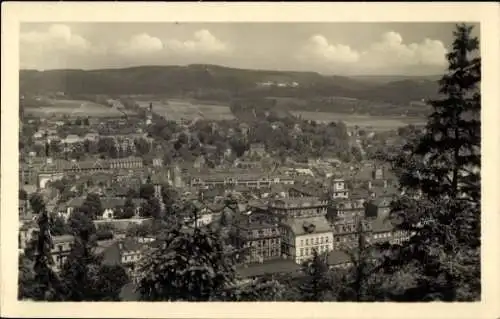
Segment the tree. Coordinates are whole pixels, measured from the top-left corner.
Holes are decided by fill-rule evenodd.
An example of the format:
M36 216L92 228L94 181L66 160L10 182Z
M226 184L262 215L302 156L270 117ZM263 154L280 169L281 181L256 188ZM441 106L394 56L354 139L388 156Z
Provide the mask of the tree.
M45 208L45 203L43 198L41 194L37 193L33 193L29 198L30 206L32 209L34 214L37 215L41 213Z
M304 279L299 288L300 297L302 301L323 301L325 295L329 289L331 285L328 279L328 267L324 259L324 256L319 255L316 250L314 250L312 259L305 262L303 266L303 271L306 275Z
M125 201L123 209L122 209L120 214L116 217L123 219L127 219L131 218L135 215L136 209L135 205L131 197L127 197Z
M342 288L339 292L338 300L354 301L358 302L362 301L366 301L372 298L367 287L370 276L373 275L375 267L372 260L374 257L374 246L368 244L367 237L366 239L367 226L363 218L357 217L356 222L355 235L358 243L354 249L347 248L343 250L348 256L352 265L344 275L342 279L343 279L344 284Z
M440 89L441 99L428 101L434 110L429 117L425 133L414 142L408 144L400 155L393 159L393 166L398 175L404 195L393 203L392 214L398 221L398 229L407 232L411 235L403 247L386 247L392 254L384 261L384 269L390 273L411 265L417 275L415 287L404 291L404 297L413 301L436 300L452 301L457 300L478 300L481 294L480 271L480 163L481 159L480 152L480 118L481 100L480 96L481 62L478 52L479 42L477 38L471 36L472 27L462 24L456 26L452 51L447 55L448 63L448 72L440 81Z
M227 294L229 301L247 301L245 302L254 301L279 301L283 300L287 287L283 284L276 280L269 280L261 278L249 282L251 283L246 284L241 287L231 287Z
M30 298L37 300L43 300L47 301L56 300L62 300L62 295L63 287L59 278L52 268L53 262L51 251L53 245L52 240L50 220L49 216L45 208L45 205L42 200L41 208L38 211L38 216L37 220L39 229L37 238L35 244L35 251L33 268L34 272L33 284Z
M129 280L125 269L121 266L111 266L102 264L102 257L95 254L94 250L96 246L96 231L92 222L80 213L81 220L85 220L87 224L76 228L75 233L75 240L68 258L63 266L61 273L65 286L65 299L69 301L110 301L119 300L119 294L121 289Z
M128 227L126 233L127 236L132 237L145 237L152 234L152 229L150 224L142 223L144 224L133 224Z
M68 225L70 229L73 236L79 236L82 234L90 234L91 237L96 231L95 225L90 217L86 214L80 211L74 211L70 216L68 221Z
M147 200L149 200L154 197L155 193L154 185L151 182L141 185L139 192L140 199L141 198Z
M166 185L162 185L161 193L166 215L170 216L176 213L174 208L175 204L178 199L178 193L173 188L168 185L164 184Z
M71 230L69 226L62 217L58 216L57 216L53 218L52 222L52 226L51 230L53 235L56 236L66 235L71 233Z
M88 194L84 202L80 208L79 207L79 211L85 214L91 219L96 219L96 217L102 214L103 210L101 201L99 195L92 193Z
M95 292L93 300L104 301L120 301L120 294L122 287L130 281L129 277L124 267L120 265L111 265L101 264L98 271L97 276L96 276L98 280L94 282L93 288Z
M156 197L152 197L147 200L143 204L141 212L141 216L146 217L152 217L156 219L160 217L161 217L161 206L159 201Z
M149 251L140 262L138 267L139 279L138 290L143 300L152 301L209 301L221 298L220 294L228 287L234 284L235 278L232 255L224 252L223 240L212 230L198 229L191 231L181 231L177 228L168 232L162 240L163 244L160 248Z

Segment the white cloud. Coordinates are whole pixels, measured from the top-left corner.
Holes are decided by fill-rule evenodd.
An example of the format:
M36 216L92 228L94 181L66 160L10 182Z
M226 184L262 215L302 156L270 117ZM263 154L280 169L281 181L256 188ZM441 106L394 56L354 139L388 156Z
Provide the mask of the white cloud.
M187 54L222 54L231 52L231 47L227 44L218 39L207 30L203 29L198 31L194 33L194 39L182 41L177 39L174 39L167 41L166 46L168 49L174 53Z
M311 37L307 43L298 54L297 57L299 60L306 61L310 59L314 59L319 60L323 62L338 63L348 63L357 62L359 59L359 53L353 50L349 46L342 44L330 44L324 36L320 35L316 35Z
M32 68L57 67L66 67L67 60L74 56L81 56L98 53L100 49L94 48L90 42L80 35L73 33L69 26L62 24L53 24L45 31L33 31L20 34L20 59L21 67Z
M419 67L443 67L446 63L445 55L447 51L443 43L437 40L425 39L419 43L405 44L401 35L396 32L392 31L383 34L380 41L371 44L367 50L363 51L356 50L347 45L331 43L322 35L314 35L307 42L296 54L296 58L303 63L307 63L316 68L320 67L324 70L333 71L346 71L355 73L374 72L393 73L404 72L405 69Z
M145 33L132 36L128 41L118 43L117 48L117 53L122 55L131 56L146 55L156 53L162 51L164 46L162 42L159 38L151 36Z
M372 62L381 63L382 66L391 67L391 65L408 66L416 65L439 66L445 65L446 61L445 55L447 51L443 43L437 40L425 39L419 43L404 44L401 35L392 31L383 34L381 42L373 43L368 50L362 53L362 60L368 65Z

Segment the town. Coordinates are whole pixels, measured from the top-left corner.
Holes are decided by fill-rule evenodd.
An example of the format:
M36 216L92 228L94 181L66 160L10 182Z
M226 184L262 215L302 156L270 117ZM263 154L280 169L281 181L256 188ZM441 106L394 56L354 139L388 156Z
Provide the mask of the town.
M99 251L105 262L120 264L131 272L144 251L156 241L149 229L157 218L163 218L175 200L191 201L196 205L197 215L181 216L187 227L215 225L242 234L240 244L251 249L238 266L242 277L255 277L285 271L295 273L303 262L312 257L314 251L325 254L331 267L345 267L349 261L342 249L355 247L357 243L357 218L366 221L369 242L400 242L408 235L395 230L387 217L392 197L398 193L397 181L388 164L375 159L343 161L333 156L308 158L307 162L297 162L291 155L283 161L271 145L257 142L259 138L255 131L267 123L271 132L263 142L273 139L272 134L280 134L288 128L292 139L300 139L303 131L320 124L295 118L277 119L268 117L252 124L237 121L221 123L203 120L175 122L155 115L152 105L136 117L83 118L78 116L23 118L21 136L31 133L22 149L19 169L20 189L19 206L21 249L36 235L37 227L29 198L37 193L60 225L66 225L73 212L81 210L83 205L93 205L92 218L97 230ZM52 249L55 271L61 268L74 240L68 227L62 227L53 238L57 244ZM324 125L324 130L331 126L346 140L332 142L353 146L362 139L369 148L374 132L347 131L346 127L333 123ZM222 149L209 141L216 139L238 141ZM154 133L166 129L174 131L168 141ZM175 151L173 159L163 153L164 142ZM229 197L236 205L227 205ZM186 158L182 157L183 151L189 152ZM144 232L137 234L137 228L142 228Z
M390 256L416 238L425 242L428 238L418 230L441 219L435 215L422 215L406 221L408 211L417 214L426 203L435 208L435 194L442 191L425 172L426 166L402 161L408 145L433 133L429 109L402 114L399 107L372 107L380 112L393 112L385 119L372 115L359 122L348 121L352 108L367 108L366 101L355 99L331 99L325 103L342 104L345 110L325 119L320 111L315 119L282 105L300 99L258 94L263 90L284 90L271 93L312 89L300 79L278 80L265 76L251 85L255 96L239 95L224 106L221 101L208 101L194 95L222 94L217 88L199 87L196 91L170 97L158 94L98 94L34 89L23 89L19 98L19 216L20 298L51 300L124 300L254 300L350 301L375 300L412 300L414 292L397 296L396 285L411 285L416 283L405 276L385 280L396 263ZM47 278L62 278L59 284L50 283L51 289L41 290L31 284L42 277L41 265L46 265ZM223 70L209 64L185 67L207 77ZM422 189L410 194L408 189L425 182L414 182L415 176L429 179ZM22 73L23 85L39 76L29 70ZM92 267L95 277L83 280ZM405 172L415 168L421 169L418 174ZM392 213L398 209L405 212L399 217ZM419 208L412 210L407 205L411 202ZM478 193L470 192L476 204ZM447 177L445 170L437 179Z

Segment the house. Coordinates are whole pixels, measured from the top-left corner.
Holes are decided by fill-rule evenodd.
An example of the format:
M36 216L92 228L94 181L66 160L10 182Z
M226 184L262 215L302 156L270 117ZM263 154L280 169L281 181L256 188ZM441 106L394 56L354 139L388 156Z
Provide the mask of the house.
M152 162L153 167L163 167L164 163L163 159L161 158L154 158Z
M284 198L272 200L268 205L269 211L282 219L291 218L321 217L326 215L329 204L328 201L319 199L318 197L303 197L293 198Z
M203 155L199 155L195 160L193 164L193 168L198 169L200 169L204 167L206 163L205 157Z
M99 137L99 134L97 133L87 133L84 137L83 139L86 140L93 142L94 142L98 141Z
M64 235L60 236L52 236L52 243L51 254L54 262L53 267L56 272L60 271L66 260L71 251L74 241L74 237L70 235Z
M37 223L32 220L24 222L20 225L18 239L19 240L18 245L19 249L24 251L24 250L29 242L37 235L39 229Z
M227 169L223 171L219 170L210 170L198 172L194 172L189 176L190 180L190 186L198 188L199 187L233 187L236 185L241 185L253 188L269 187L273 184L292 184L295 182L290 177L280 176L276 174L270 175L264 173L260 170L256 171L243 169Z
M334 250L330 252L329 252L327 256L327 263L329 267L329 268L333 269L334 268L338 268L345 269L351 266L352 266L352 261L350 257L345 251L341 250Z
M371 241L375 243L384 242L388 242L392 244L400 244L405 241L409 239L409 232L407 231L396 229L393 221L388 218L377 218L372 221L371 225L372 225Z
M391 200L388 198L384 197L380 197L378 198L372 199L366 202L365 207L365 215L366 217L377 218L385 218L389 216Z
M263 157L267 155L266 148L265 150L265 145L260 143L254 143L250 145L250 149L249 150L245 152L244 157Z
M372 226L370 222L366 220L352 219L342 219L337 221L333 224L334 236L334 250L341 250L346 248L350 249L358 246L358 238L361 233L366 234L369 239L370 235Z
M333 178L331 182L331 198L333 199L342 198L340 199L345 199L349 198L349 191L346 186L345 180L342 178Z
M77 143L82 141L82 140L78 135L70 134L71 135L67 135L65 139L64 139L61 141L65 144L72 144Z
M365 199L356 199L350 198L352 199L338 199L334 200L331 207L329 207L328 214L331 218L343 220L351 220L359 216L365 216Z
M241 132L244 137L246 137L248 134L250 130L250 126L246 123L241 123L239 126Z
M196 222L196 227L201 227L206 226L210 224L219 218L224 207L223 205L208 205L198 200L193 200L192 203L197 211L197 218L195 222L194 216L185 216L185 222L190 223L193 228Z
M32 212L30 205L29 200L19 200L18 203L19 219L22 220L32 220L33 217Z
M317 217L295 218L289 218L281 222L280 229L282 241L282 253L287 257L285 258L294 260L297 264L301 264L308 259L312 258L314 251L320 254L333 250L333 231L326 217L322 216L315 216Z
M262 168L262 163L258 161L245 161L238 158L234 161L233 166L237 168L244 169L258 169Z
M295 185L289 187L288 191L288 195L291 197L319 197L324 194L324 190L320 187L314 184L293 184Z
M236 247L248 248L248 252L245 256L244 263L262 263L267 261L281 258L281 242L280 227L278 223L278 219L268 214L249 211L249 212L241 214L236 224L237 231L239 235L239 242L235 243Z
M33 135L33 139L40 139L44 137L45 136L45 132L38 130L40 131L35 132Z
M124 238L124 239L116 241L107 247L100 253L103 258L103 264L108 265L121 265L125 267L132 278L132 281L136 279L135 274L136 276L135 269L137 264L142 258L145 252L154 242L140 242L135 238Z

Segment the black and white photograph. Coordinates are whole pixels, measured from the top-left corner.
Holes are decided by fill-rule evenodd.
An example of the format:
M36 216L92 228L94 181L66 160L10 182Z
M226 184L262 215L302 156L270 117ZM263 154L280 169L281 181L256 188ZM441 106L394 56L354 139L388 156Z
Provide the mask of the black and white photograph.
M483 301L481 224L482 168L482 28L480 22L461 21L381 22L155 21L68 21L21 22L19 26L18 111L18 149L18 182L2 183L2 188L18 185L17 301L38 302L479 302Z

